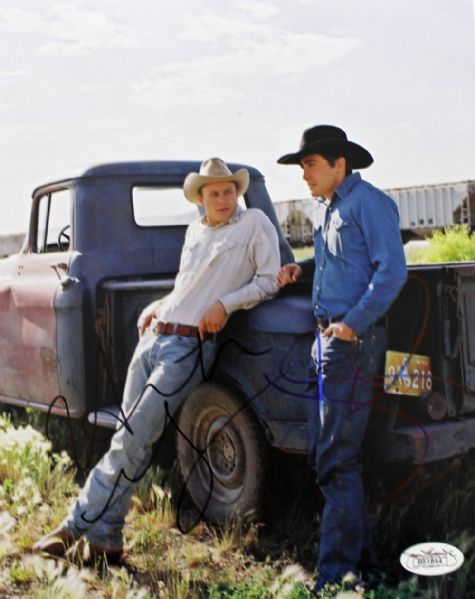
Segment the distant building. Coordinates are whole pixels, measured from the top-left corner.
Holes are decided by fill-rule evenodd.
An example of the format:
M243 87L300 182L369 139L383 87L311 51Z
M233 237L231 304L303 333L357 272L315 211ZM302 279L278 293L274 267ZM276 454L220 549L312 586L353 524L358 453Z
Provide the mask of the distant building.
M311 199L296 199L275 203L274 207L285 238L293 245L307 245L312 244L313 238L313 215L314 201Z

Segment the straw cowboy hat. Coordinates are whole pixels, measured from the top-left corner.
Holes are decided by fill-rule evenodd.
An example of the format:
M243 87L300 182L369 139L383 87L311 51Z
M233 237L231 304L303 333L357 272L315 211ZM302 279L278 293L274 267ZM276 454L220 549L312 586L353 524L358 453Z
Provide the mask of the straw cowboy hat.
M231 181L235 183L237 190L237 195L240 196L246 192L249 184L249 172L245 169L239 169L233 174L224 161L218 158L211 158L202 162L199 173L192 172L187 175L184 182L183 189L185 197L191 202L198 203L200 199L199 192L203 186L211 183Z
M300 149L296 152L291 154L287 154L278 159L277 163L284 164L299 164L302 158L310 154L326 154L335 157L343 156L347 158L351 167L357 169L365 168L369 166L373 163L373 159L370 153L364 148L358 144L347 139L347 135L341 128L330 125L318 125L304 131L300 145Z

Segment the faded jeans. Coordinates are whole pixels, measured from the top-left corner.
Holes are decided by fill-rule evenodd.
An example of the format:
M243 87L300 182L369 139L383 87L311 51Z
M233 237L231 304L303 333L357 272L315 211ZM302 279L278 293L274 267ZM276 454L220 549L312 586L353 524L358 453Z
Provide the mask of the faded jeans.
M208 374L216 353L216 342L209 340L202 342L201 365L198 339L191 337L156 335L148 331L139 341L129 367L123 397L122 409L128 421L129 429L119 422L115 433L112 438L110 448L90 473L75 504L63 524L71 533L77 536L84 534L91 543L110 549L123 547L122 531L135 484L145 472L152 458L152 445L163 433L167 416L165 404L167 403L169 413L173 415L189 394L203 379L203 373Z
M337 582L348 572L365 575L378 569L378 563L373 551L369 518L365 504L361 473L360 452L372 403L376 398L373 383L373 375L378 372L386 349L387 339L386 329L382 326L372 326L362 335L360 340L352 342L343 341L334 337L324 338L318 333L312 349L312 356L317 371L319 392L315 401L308 401L310 430L309 445L310 456L315 460L318 483L325 500L322 519L319 549L317 590L328 582Z

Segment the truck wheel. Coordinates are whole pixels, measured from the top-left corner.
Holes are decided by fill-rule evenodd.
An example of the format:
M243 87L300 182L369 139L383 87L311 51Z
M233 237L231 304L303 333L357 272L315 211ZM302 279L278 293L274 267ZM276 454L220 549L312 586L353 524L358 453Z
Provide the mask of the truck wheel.
M243 406L239 399L223 388L212 384L202 384L190 394L184 405L179 418L179 429L184 434L177 433L177 450L179 467L189 493L197 507L208 520L218 523L224 523L241 516L255 515L258 509L264 485L267 456L267 443L253 414Z

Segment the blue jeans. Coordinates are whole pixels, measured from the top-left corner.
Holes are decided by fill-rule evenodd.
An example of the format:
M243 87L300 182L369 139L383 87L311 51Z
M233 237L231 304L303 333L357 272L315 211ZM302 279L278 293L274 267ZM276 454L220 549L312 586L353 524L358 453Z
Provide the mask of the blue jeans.
M91 543L110 549L123 547L122 530L135 484L146 471L152 456L152 445L162 435L166 421L166 402L170 414L174 414L189 394L203 379L203 370L207 375L215 355L216 343L208 340L201 343L202 351L201 365L197 338L188 337L156 335L149 331L140 339L129 367L123 397L122 409L127 418L129 429L119 422L108 451L89 474L76 502L63 524L71 533L77 536L84 534Z
M312 357L317 370L319 391L318 400L309 402L310 434L309 453L315 460L318 483L325 500L322 519L319 549L317 590L326 583L338 582L348 571L357 574L377 570L378 563L373 551L369 518L365 504L361 473L360 452L374 395L373 375L378 372L387 344L386 328L379 326L372 326L362 335L360 340L351 342L343 341L334 337L324 338L318 334L312 349Z

